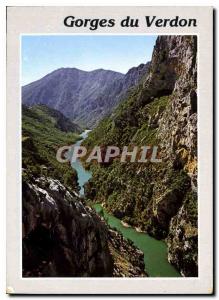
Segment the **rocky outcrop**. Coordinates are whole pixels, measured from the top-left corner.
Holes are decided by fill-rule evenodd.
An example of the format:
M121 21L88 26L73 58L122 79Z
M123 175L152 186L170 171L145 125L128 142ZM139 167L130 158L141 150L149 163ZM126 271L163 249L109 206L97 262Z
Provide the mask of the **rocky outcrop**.
M170 96L170 102L161 118L159 122L158 135L161 142L162 151L166 153L166 156L180 161L189 175L193 174L195 179L197 155L197 69L196 52L197 42L196 37L182 37L170 37L166 40L169 46L168 53L168 60L173 60L174 70L175 75L174 88Z
M145 269L144 260L144 255L142 251L135 247L133 243L129 240L124 239L122 235L118 232L111 229L109 229L109 248L113 258L114 263L113 274L114 277L143 277L148 276L144 270Z
M120 277L126 277L146 276L144 269L144 258L143 253L134 246L131 242L126 240L117 232L111 229L106 225L105 221L98 216L95 211L85 205L76 193L72 193L61 184L60 181L47 177L43 177L33 179L23 180L22 202L23 238L22 242L23 248L23 277L109 277L113 276Z
M171 221L170 226L169 232L167 240L168 250L168 260L178 268L183 276L198 276L198 226L197 222L198 218L197 213L197 195L192 192L187 194L187 196L177 214Z
M30 182L23 182L23 210L23 277L50 277L55 276L59 277L63 276L67 277L72 276L112 276L113 270L113 263L108 246L108 232L106 226L99 221L99 217L89 208L84 206L77 195L72 195L58 180L42 177Z
M89 72L84 71L74 68L61 68L47 75L41 79L27 85L22 88L22 101L24 105L31 106L38 104L44 104L61 112L67 117L84 126L89 127L93 127L105 116L110 113L126 94L127 90L137 84L140 80L148 71L149 64L142 64L137 67L132 68L125 75L114 71L100 69Z

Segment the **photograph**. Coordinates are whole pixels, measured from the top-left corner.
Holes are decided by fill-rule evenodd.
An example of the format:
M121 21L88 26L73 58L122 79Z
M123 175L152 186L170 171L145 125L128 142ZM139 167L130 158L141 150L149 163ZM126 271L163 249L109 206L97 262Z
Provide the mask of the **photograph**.
M199 277L199 245L198 148L198 109L199 97L197 79L199 75L197 64L199 35L195 34L101 34L72 34L68 34L54 34L28 33L20 35L20 96L21 176L22 181L21 202L21 212L22 278L82 278L86 277L135 278L168 278Z

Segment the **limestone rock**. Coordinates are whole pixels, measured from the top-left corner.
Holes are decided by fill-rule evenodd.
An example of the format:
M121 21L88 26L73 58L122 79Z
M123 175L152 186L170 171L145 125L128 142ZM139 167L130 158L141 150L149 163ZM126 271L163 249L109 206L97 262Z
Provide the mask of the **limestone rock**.
M108 238L107 227L99 221L99 217L90 209L84 206L77 195L73 195L57 180L50 178L41 177L36 179L32 182L23 182L23 266L23 277L54 276L60 277L87 276L112 276L113 270L113 264L108 245Z

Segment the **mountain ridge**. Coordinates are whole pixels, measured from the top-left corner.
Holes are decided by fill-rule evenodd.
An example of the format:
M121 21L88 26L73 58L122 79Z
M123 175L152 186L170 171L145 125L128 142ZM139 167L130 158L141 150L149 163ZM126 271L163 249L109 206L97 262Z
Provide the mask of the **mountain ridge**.
M55 73L60 71L67 70L78 71L86 73L91 73L97 71L103 71L117 73L123 75L127 74L125 73L124 73L116 71L109 69L100 68L91 70L85 70L74 67L61 67L59 68L54 70L33 81L30 82L23 85L22 84L22 88L26 87L47 77Z
M112 111L122 99L127 91L137 83L148 71L149 63L145 64L141 64L137 67L133 67L125 74L114 71L102 69L98 69L90 71L85 71L75 68L60 68L46 75L40 79L22 87L22 101L24 105L31 106L38 104L44 104L59 111L76 123L85 127L95 127L101 119Z

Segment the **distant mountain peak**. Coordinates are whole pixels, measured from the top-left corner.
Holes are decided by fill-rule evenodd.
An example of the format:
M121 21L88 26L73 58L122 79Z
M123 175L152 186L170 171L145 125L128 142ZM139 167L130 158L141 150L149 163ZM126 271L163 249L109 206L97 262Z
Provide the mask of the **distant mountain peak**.
M70 119L86 127L93 127L105 116L111 112L120 101L129 88L134 86L147 71L148 69L147 65L142 64L137 67L132 68L125 74L118 72L101 68L90 71L84 71L76 68L66 67L60 68L48 74L42 78L27 85L22 88L22 101L24 105L31 106L38 104L44 104L61 112Z

